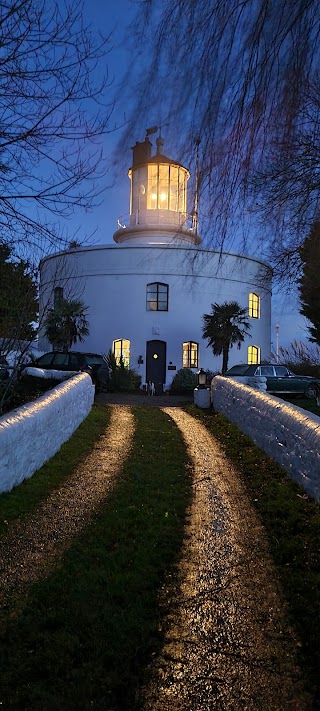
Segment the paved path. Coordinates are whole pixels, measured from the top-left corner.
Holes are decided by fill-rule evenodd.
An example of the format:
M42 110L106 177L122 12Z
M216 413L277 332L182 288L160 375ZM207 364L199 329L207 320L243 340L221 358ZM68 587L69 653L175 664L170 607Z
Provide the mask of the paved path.
M165 412L173 419L182 432L193 463L194 494L187 525L179 572L180 584L174 584L169 580L162 597L163 608L168 610L162 626L165 631L165 641L160 658L155 661L150 669L151 679L144 693L144 711L171 711L256 710L271 711L293 709L301 711L311 708L308 698L302 693L297 682L299 675L294 662L296 643L292 630L285 624L284 608L263 529L236 472L224 455L218 443L197 420L180 409L165 408Z
M13 589L16 594L41 577L48 574L57 560L68 547L73 539L86 524L96 508L108 494L129 453L134 430L133 415L128 407L115 406L112 411L110 424L105 433L99 440L91 453L68 480L58 490L54 490L41 507L25 519L10 527L8 535L0 539L0 604Z
M189 511L183 548L177 579L169 578L163 589L161 600L165 611L162 627L165 633L165 642L159 658L155 659L150 669L150 683L141 691L143 711L285 711L289 710L306 711L312 707L299 687L299 671L295 665L295 636L285 622L284 608L264 533L236 472L224 455L219 445L202 424L179 407L178 399L162 398L146 398L150 407L161 406L181 430L193 464L193 500ZM89 456L69 480L25 523L12 525L7 539L2 539L0 581L4 597L14 587L18 591L48 572L76 534L88 520L95 508L107 495L129 453L134 427L130 396L112 397L108 394L96 398L110 402L114 399L123 405L113 404L110 426ZM134 400L135 404L144 404L140 397Z
M150 396L141 393L137 394L133 393L100 393L96 395L95 401L101 404L111 405L118 404L127 405L131 407L141 406L146 407L182 407L189 403L193 403L193 392L187 395L173 395Z

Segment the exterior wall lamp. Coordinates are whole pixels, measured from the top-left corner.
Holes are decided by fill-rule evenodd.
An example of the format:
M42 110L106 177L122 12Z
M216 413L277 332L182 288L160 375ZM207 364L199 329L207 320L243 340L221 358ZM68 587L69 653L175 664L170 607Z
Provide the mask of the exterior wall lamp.
M205 389L206 387L206 383L207 377L206 372L202 367L197 374L198 380L198 389Z

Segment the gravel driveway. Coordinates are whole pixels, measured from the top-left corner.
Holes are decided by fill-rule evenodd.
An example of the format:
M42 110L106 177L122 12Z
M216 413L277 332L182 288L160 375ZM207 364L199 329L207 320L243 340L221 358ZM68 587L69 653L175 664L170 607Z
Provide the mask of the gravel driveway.
M160 658L155 661L150 670L151 679L144 691L143 708L147 711L202 711L247 709L269 711L293 709L301 711L312 707L310 701L301 690L295 659L296 640L292 631L285 622L284 605L277 583L264 531L248 499L237 473L223 454L221 448L200 422L180 409L164 408L165 412L174 420L182 432L194 466L194 495L189 514L179 574L179 582L174 584L169 580L162 592L162 604L169 612L164 619L165 643Z
M304 711L312 708L310 700L303 694L299 670L294 659L297 640L285 621L285 608L270 556L264 531L236 472L224 455L220 446L200 422L182 410L177 400L148 398L150 406L160 406L181 430L193 464L193 499L189 512L177 579L168 578L159 597L164 611L161 629L166 639L160 655L149 668L149 681L140 693L143 711L238 711L242 710L263 711L291 710ZM129 402L122 398L121 405L114 404L109 428L84 463L60 490L53 493L45 504L26 521L12 526L7 538L2 539L0 550L0 580L2 603L13 589L17 593L52 569L55 562L89 518L97 505L108 493L129 453L134 429L134 420Z

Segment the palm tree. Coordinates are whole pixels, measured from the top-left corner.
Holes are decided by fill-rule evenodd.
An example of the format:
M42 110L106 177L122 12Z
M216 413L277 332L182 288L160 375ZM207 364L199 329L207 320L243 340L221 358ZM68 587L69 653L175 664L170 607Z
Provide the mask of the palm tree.
M212 313L203 315L203 338L207 338L209 342L207 347L211 346L215 356L223 355L222 373L226 372L228 368L228 361L229 351L235 343L239 349L246 336L250 336L248 330L251 326L247 318L247 309L242 309L236 301L232 302L226 302L222 304L212 304Z
M45 321L45 334L51 344L56 350L60 349L67 352L77 341L83 342L85 336L89 336L89 324L86 318L86 306L79 300L68 301L63 298L55 307L50 310Z

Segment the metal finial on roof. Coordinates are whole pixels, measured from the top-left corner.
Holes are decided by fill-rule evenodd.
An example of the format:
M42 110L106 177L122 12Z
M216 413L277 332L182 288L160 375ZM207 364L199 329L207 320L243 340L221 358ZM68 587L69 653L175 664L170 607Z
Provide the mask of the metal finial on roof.
M157 154L161 154L162 153L162 149L164 144L164 141L160 135L156 140L157 152Z

